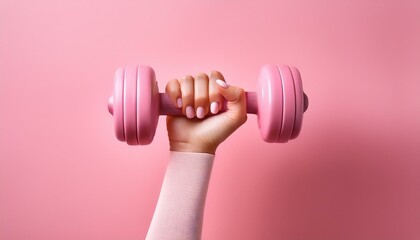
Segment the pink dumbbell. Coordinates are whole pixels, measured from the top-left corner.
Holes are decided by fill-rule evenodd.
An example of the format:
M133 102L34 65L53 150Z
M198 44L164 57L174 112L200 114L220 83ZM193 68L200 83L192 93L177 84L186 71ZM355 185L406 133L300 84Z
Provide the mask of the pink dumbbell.
M122 68L118 68L115 74L115 82L113 94L108 100L108 110L113 116L116 137L121 141L125 141L130 145L145 145L151 143L155 134L159 115L183 115L181 109L176 108L165 93L159 93L154 71L151 67L141 65L139 66L129 66ZM296 68L283 65L266 65L262 67L258 81L258 92L246 92L247 113L258 115L258 123L261 137L267 142L279 142L283 143L298 136L302 127L303 115L308 106L308 99L303 90L300 73ZM225 105L222 111L227 110Z

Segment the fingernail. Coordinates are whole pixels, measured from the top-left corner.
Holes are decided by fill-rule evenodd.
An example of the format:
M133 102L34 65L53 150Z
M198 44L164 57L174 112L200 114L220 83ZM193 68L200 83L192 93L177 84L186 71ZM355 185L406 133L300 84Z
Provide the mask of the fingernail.
M224 81L219 79L216 80L217 84L218 84L222 87L226 89L227 88L230 86Z
M186 110L186 114L187 118L192 119L190 118L194 118L195 114L194 115L194 110L192 106L187 106Z
M180 108L182 107L182 100L183 99L179 98L177 100L177 107Z
M200 119L204 118L205 114L204 108L200 106L199 108L198 106L196 113L197 113L197 117Z
M211 108L211 112L212 114L216 114L218 111L218 102L212 102L210 108Z

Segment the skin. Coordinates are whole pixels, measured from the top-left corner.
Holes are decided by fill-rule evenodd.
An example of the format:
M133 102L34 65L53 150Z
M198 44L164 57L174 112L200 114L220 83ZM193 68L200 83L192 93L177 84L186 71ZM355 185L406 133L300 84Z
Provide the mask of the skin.
M221 143L247 120L245 100L245 94L242 88L226 85L223 76L219 72L213 71L208 75L201 73L193 77L188 75L180 79L173 79L166 85L166 91L175 106L181 108L185 116L167 116L167 125L171 154L171 158L167 167L158 202L155 211L146 239L156 239L160 240L167 239L201 239L205 200L216 150ZM224 112L220 112L225 101L228 109Z
M233 86L227 85L223 87L216 82L217 78L225 82L223 75L217 71L212 71L209 75L202 73L197 74L195 77L188 75L180 79L174 79L168 82L165 90L176 107L182 100L182 110L185 116L167 116L167 127L170 146L170 151L207 153L214 154L218 146L247 120L245 93L243 89ZM211 109L211 103L217 103L217 113L215 115L209 116ZM218 112L222 109L223 101L227 101L227 111L223 112Z

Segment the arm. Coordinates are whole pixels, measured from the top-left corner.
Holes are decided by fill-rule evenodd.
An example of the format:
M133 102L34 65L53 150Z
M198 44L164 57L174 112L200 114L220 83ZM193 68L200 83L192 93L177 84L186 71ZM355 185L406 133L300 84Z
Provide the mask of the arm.
M207 190L214 158L214 155L201 153L171 152L170 161L168 165L153 219L146 239L199 239L201 235L202 221Z
M182 109L185 116L179 117L167 116L167 125L171 154L171 158L166 171L160 195L146 239L172 239L200 239L202 227L205 201L216 149L223 141L245 122L247 118L246 114L245 95L243 89L227 85L219 72L212 72L209 77L204 74L200 74L195 77L187 76L180 80L174 79L167 84L166 91L172 100L174 105ZM228 100L226 112L217 114L222 108L224 99ZM209 112L216 115L206 117Z

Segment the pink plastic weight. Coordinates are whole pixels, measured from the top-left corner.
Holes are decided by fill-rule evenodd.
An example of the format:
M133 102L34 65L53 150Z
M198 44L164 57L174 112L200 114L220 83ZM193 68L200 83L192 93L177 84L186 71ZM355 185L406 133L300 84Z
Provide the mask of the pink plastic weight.
M124 129L126 141L129 145L138 145L137 134L137 121L136 117L137 107L137 90L136 92L137 84L137 67L133 66L125 66L124 79Z
M181 109L176 108L165 93L159 93L154 71L148 66L142 65L138 66L128 66L124 68L118 68L115 74L114 91L108 102L108 110L114 117L115 136L121 141L125 141L130 145L143 145L151 143L155 134L159 115L182 115ZM308 105L307 96L303 93L302 83L299 71L295 68L284 65L264 65L261 70L257 84L258 92L246 92L247 113L257 114L261 137L267 142L286 142L297 137L300 132L303 119L303 113Z
M292 134L290 139L295 139L299 134L301 130L303 120L304 106L304 95L301 77L299 71L294 67L290 67L292 74L294 82L295 91L296 97L295 95L296 107L295 120Z
M280 135L278 137L277 142L283 143L288 141L290 138L293 130L295 119L295 92L294 83L293 79L292 74L288 66L280 65L278 68L281 78L283 88L277 90L283 92L283 115Z
M266 65L262 67L258 81L257 89L259 89L258 93L258 124L260 131L260 135L263 140L270 143L277 142L278 137L280 133L282 125L283 111L283 98L282 83L280 73L276 65Z
M140 145L145 145L151 143L153 139L157 125L159 116L159 94L156 80L155 75L153 69L147 66L138 66L137 85L137 137Z

